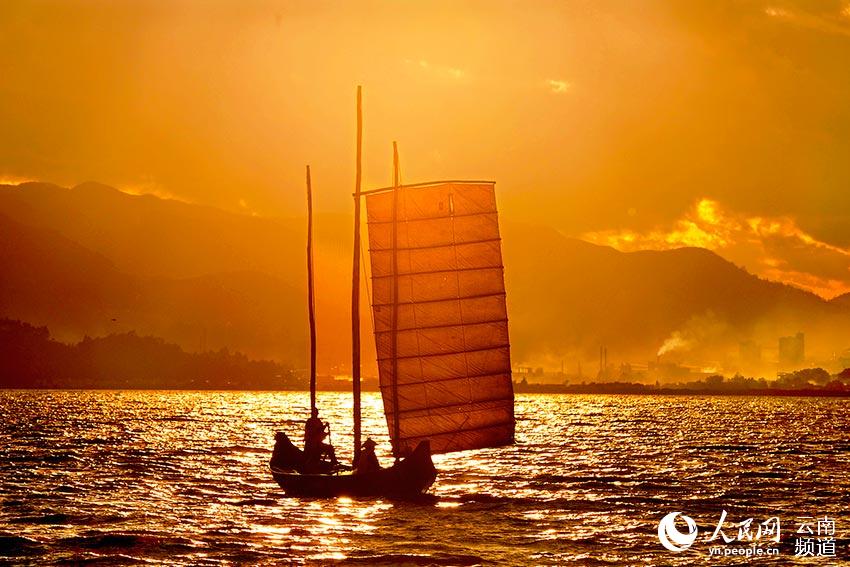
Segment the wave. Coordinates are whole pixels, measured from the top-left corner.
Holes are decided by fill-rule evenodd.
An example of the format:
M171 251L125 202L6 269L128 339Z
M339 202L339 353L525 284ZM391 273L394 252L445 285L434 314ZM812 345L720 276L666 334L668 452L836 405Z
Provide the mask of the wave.
M59 546L69 549L106 550L120 550L137 549L141 551L148 551L166 553L191 552L197 549L196 543L187 538L149 534L112 532L93 535L66 537L59 540Z
M11 557L36 554L41 552L43 548L42 544L36 540L22 536L5 534L0 534L0 556L4 556Z
M462 566L479 565L485 561L477 555L452 554L444 553L422 554L388 553L390 554L375 554L353 555L336 561L337 564L378 565L443 565Z

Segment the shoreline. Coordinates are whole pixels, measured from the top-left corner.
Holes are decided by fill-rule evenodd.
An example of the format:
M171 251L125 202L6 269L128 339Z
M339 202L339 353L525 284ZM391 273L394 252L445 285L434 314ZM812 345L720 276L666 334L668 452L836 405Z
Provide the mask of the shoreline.
M638 388L615 388L607 389L589 385L528 384L523 386L515 385L514 394L531 394L554 395L562 394L575 395L620 395L643 396L760 397L809 397L842 398L850 397L850 391L839 391L812 389L789 390L785 389L735 390L721 391L667 388L655 388L647 385L645 390ZM260 392L264 393L289 392L309 393L309 389L299 388L264 389L238 388L226 389L168 388L117 387L113 388L68 387L64 388L16 388L0 387L0 391L7 392L43 391L48 392L86 391L95 392ZM331 393L351 393L346 389L319 389L318 392ZM363 392L380 392L375 389L362 389ZM638 383L629 386L643 386Z

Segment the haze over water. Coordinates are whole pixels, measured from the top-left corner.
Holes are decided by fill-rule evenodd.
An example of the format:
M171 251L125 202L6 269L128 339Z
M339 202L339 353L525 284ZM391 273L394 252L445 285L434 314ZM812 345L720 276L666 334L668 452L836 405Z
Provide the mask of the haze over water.
M791 561L797 516L834 516L839 554L847 554L847 510L850 506L850 424L843 399L526 395L517 397L517 446L435 457L439 475L429 497L418 503L349 499L305 500L284 498L267 469L274 430L282 429L298 440L309 400L307 393L87 391L5 391L0 394L0 412L6 416L0 434L5 457L0 460L0 561L36 564L65 561L160 562L171 564L342 562L352 564L408 563L415 564L687 564L710 561L702 530L710 534L725 508L730 522L779 516L782 522L782 560ZM701 536L689 551L676 555L661 548L656 535L658 519L671 511L681 511L697 520ZM331 393L319 395L322 416L332 423L334 444L346 459L350 453L350 395ZM364 432L378 441L383 464L390 465L386 427L377 395L364 395Z

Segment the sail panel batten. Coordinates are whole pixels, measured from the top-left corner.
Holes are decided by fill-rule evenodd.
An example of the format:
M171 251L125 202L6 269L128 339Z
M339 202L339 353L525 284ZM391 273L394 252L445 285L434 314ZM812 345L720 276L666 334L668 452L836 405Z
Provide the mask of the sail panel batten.
M430 303L437 303L451 301L458 298L452 298L450 299L419 300L415 302L399 303L399 307L400 309L407 305L418 305ZM472 295L461 297L458 299L477 299L497 297L505 297L505 291L500 292ZM371 303L372 307L388 307L394 305L391 303Z
M399 333L409 331L434 330L445 329L449 329L458 326L458 324L435 324L431 325L425 325L417 327L400 327L395 331ZM508 322L507 318L500 318L498 319L493 319L476 322L472 324L499 324ZM392 332L391 330L379 330L375 329L375 334L380 335Z
M441 382L454 380L458 378L454 376L447 376L449 377L431 378L430 377L426 380L420 381L411 381L399 382L400 386L427 384L437 384ZM478 374L466 376L466 378L477 378L500 377L504 376L504 373L486 373L482 374ZM388 386L379 386L379 388L390 387Z
M413 246L403 247L400 246L396 248L400 252L408 251L429 250L431 249L456 246L456 243L444 243L446 244ZM500 242L502 238L487 238L489 239L484 239L464 242L463 244L479 244ZM379 247L374 249L370 248L369 252L391 251L392 247Z
M399 403L399 407L398 414L418 414L426 410L429 418L433 418L439 415L439 410L457 410L460 405L456 402L436 403L432 400L428 401L427 404L411 397L406 399L404 404ZM485 397L475 401L476 404L491 402L504 402L504 392L498 392L499 396ZM504 376L500 375L491 377L497 379L501 382ZM466 412L471 411L470 408L462 408ZM424 386L421 384L415 384L409 386ZM394 416L394 411L390 410L389 413Z
M473 267L462 267L448 268L420 271L414 271L404 272L400 270L396 276L391 274L383 275L374 275L372 280L391 279L394 277L401 278L405 276L421 276L447 274L462 272L487 271L496 268L503 269L503 266L499 265L487 265L489 266Z
M513 442L515 426L504 274L494 187L490 182L439 182L399 187L396 191L367 194L366 201L373 294L372 302L381 393L396 455L408 455L420 440L429 439L434 453L500 446Z
M468 353L486 352L491 351L505 349L510 347L510 343L505 343L492 346L473 349L468 349L459 351L437 352L429 354L425 354L404 356L397 356L396 360L412 359L436 357L451 355L462 355ZM389 361L394 360L392 356L384 358L378 357L377 362Z

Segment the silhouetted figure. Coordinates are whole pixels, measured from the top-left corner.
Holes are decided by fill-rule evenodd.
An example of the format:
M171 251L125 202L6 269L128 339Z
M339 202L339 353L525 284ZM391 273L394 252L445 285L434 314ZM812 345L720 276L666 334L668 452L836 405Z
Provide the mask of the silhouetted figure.
M381 467L375 452L376 443L368 437L364 443L360 453L355 471L357 474L361 474L375 472L381 469Z
M302 453L298 448L294 446L284 432L277 432L275 436L275 444L270 462L271 467L288 470L302 466Z
M318 411L314 408L305 425L304 441L305 469L309 470L319 468L324 457L328 457L333 467L338 465L333 446L324 442L329 433L329 427L318 416Z

